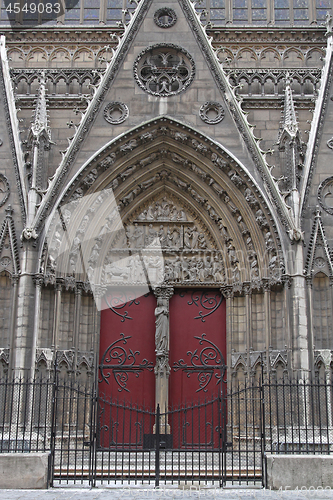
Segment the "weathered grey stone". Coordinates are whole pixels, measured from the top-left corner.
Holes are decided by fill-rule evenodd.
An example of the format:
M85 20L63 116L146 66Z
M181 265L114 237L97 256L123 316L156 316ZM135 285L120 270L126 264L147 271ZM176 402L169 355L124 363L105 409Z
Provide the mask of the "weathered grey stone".
M3 489L46 489L48 486L48 465L49 453L2 453L0 456L0 488Z
M269 454L266 456L267 464L267 483L266 487L276 490L280 488L285 489L292 489L301 488L305 489L323 487L321 488L333 487L333 457L328 455L305 455Z

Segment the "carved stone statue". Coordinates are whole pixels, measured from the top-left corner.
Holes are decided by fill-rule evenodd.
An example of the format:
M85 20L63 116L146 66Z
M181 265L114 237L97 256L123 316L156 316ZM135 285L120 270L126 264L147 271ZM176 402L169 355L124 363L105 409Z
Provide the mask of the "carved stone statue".
M159 297L157 299L157 306L155 310L156 324L155 340L156 352L156 356L164 356L168 354L169 348L169 320L168 299Z

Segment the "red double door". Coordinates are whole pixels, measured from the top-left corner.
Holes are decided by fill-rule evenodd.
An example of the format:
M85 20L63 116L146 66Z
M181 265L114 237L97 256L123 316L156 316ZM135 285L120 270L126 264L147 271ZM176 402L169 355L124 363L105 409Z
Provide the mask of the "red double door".
M225 375L226 343L226 315L225 302L219 290L176 289L169 303L170 344L169 363L171 369L169 380L169 408L178 407L217 397L221 390L221 380ZM137 297L138 293L134 290L125 296L123 291L119 292L115 291L113 296L109 296L101 315L99 386L99 396L105 400L147 409L155 410L155 317L156 299L152 293Z

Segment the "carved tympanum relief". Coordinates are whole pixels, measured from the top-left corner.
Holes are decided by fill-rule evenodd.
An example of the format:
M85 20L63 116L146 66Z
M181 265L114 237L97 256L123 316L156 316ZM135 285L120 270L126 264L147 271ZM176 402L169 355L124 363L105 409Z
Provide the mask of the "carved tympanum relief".
M174 283L224 283L224 268L222 256L215 248L199 224L183 208L169 198L165 197L153 202L138 214L131 224L127 224L125 234L115 238L107 254L104 265L104 284L145 283L147 278L145 272L146 268L150 281ZM130 248L132 255L128 258L123 248Z

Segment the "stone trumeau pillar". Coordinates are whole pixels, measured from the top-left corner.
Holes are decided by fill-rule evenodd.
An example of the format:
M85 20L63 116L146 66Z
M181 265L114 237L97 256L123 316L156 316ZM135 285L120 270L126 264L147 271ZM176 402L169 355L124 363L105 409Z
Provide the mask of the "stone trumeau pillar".
M159 405L161 413L164 413L168 406L168 387L170 371L169 360L169 342L170 338L169 323L169 301L175 290L171 287L159 287L154 289L154 294L157 300L157 306L155 310L156 323L155 340L156 363L154 371L156 379L155 386L155 406ZM160 431L163 435L168 428L166 428L167 423L161 418Z

